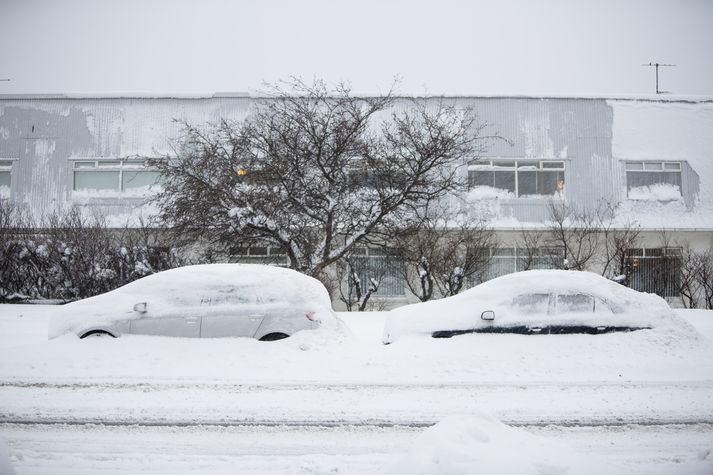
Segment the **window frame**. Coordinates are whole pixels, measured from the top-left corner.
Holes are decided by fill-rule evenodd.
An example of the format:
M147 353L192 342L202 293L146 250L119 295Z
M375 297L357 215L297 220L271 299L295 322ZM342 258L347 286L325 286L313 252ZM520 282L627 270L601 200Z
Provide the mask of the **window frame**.
M627 199L633 199L629 197L631 189L645 186L649 187L656 184L664 184L667 182L659 182L646 185L639 185L635 187L630 185L629 173L644 173L648 174L655 173L665 174L678 173L678 187L679 195L683 198L683 162L674 160L624 160L624 168ZM637 169L638 165L642 168Z
M632 267L631 282L630 287L638 291L654 293L664 298L677 298L680 294L679 289L683 252L683 248L678 246L647 247L631 248L626 250L625 257L627 264ZM655 281L659 272L671 274L665 276L663 283ZM665 268L667 264L674 263L672 268ZM646 274L636 274L640 272L646 272Z
M541 198L530 198L534 196L541 197L559 197L563 195L557 192L557 190L550 194L529 194L523 195L520 191L520 175L519 171L525 172L530 171L538 173L553 172L562 172L562 178L566 184L567 180L566 175L568 166L565 159L558 159L554 158L548 159L518 158L495 158L470 162L467 167L468 177L468 191L472 190L481 185L473 185L471 175L472 172L495 172L512 171L514 174L514 191L504 188L498 188L493 186L494 189L508 191L515 195L512 199L524 200ZM560 165L558 166L547 166L549 165ZM533 169L528 167L536 167Z
M364 261L365 265L360 268L358 272L367 273L373 269L379 269L378 265L372 265L373 263L381 261L383 266L404 266L403 262L399 259L395 259L395 252L376 247L372 248L359 246L351 249L349 258L357 260ZM383 278L388 271L386 271L382 277L378 290L374 293L372 297L379 298L404 298L407 294L407 285L404 279L403 272L394 271L392 275L398 282L393 287L399 287L397 292L392 291L388 285L384 286ZM358 275L362 281L367 281L370 277L367 275ZM348 278L347 286L351 285ZM389 262L390 258L396 260Z
M96 189L98 191L112 193L121 196L126 194L133 188L125 186L124 179L124 172L159 172L154 168L147 166L147 158L119 158L108 157L104 158L74 158L70 159L71 167L71 192L74 193L79 192L79 193L94 189L90 188L76 189L76 172L87 173L117 172L117 187L112 189Z
M10 193L12 189L14 164L18 160L15 158L0 158L0 173L7 173L9 178L9 182L7 186L6 186L9 191L7 196L0 194L0 198L8 198Z

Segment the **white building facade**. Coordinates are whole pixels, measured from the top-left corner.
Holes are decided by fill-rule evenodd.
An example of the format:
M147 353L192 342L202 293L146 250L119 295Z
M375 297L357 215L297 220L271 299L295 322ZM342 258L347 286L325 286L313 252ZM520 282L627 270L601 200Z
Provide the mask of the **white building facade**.
M674 263L668 279L676 279L675 260L685 248L704 250L713 247L713 99L660 97L618 98L578 97L501 97L428 98L474 108L483 122L510 142L495 142L486 155L462 168L471 189L463 200L476 216L486 215L498 235L499 247L492 249L489 276L521 270L522 231L545 229L553 200L593 213L604 201L616 207L616 220L623 226L632 222L641 230L639 244L630 253L642 270L633 280L632 286L677 299L676 285L657 287L643 271L663 259ZM170 146L181 130L174 118L200 124L225 118L241 120L257 99L240 93L199 97L109 97L0 95L0 196L26 207L36 218L52 210L78 207L105 215L111 225L119 227L156 212L147 201L159 176L145 165L144 158L172 152ZM395 272L387 271L378 294L389 307L414 300ZM376 249L358 250L367 270L392 264ZM244 259L280 261L279 253L266 247L247 250ZM542 267L548 262L557 249L542 248ZM394 106L397 110L404 102L397 100Z

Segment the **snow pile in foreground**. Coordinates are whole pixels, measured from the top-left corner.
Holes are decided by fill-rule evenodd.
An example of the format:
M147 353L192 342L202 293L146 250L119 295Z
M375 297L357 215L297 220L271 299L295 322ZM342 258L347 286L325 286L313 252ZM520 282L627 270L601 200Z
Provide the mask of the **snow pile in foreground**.
M628 191L628 198L634 200L661 201L678 201L683 200L679 186L665 183L658 183L650 185L630 188Z
M329 348L338 348L349 341L353 338L353 333L340 317L336 316L321 320L321 325L315 329L298 331L289 338L276 342L272 342L273 345L277 344L281 344L304 351L334 351Z
M566 474L607 473L600 460L588 462L583 456L575 453L568 447L531 434L522 429L507 426L489 415L482 413L467 416L451 416L423 432L417 439L409 453L401 460L385 470L383 474L440 475L500 474L537 475L562 475Z
M4 440L0 437L0 475L14 475L14 471L12 465L10 461L9 450Z

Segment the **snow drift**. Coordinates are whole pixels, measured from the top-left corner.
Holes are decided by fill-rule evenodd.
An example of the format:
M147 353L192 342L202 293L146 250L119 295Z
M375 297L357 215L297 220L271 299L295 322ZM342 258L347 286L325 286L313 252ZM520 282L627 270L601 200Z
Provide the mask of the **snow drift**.
M423 432L417 439L409 453L401 460L384 470L382 474L439 475L512 475L553 475L606 473L600 461L588 467L587 460L574 452L568 447L531 434L522 429L511 427L500 422L493 417L484 413L478 413L467 416L450 416Z

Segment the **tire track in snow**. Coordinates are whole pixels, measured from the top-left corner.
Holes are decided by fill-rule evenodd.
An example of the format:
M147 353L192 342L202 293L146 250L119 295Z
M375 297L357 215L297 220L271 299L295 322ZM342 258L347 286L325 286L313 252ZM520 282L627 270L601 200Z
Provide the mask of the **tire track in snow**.
M418 421L412 422L379 420L381 421L313 420L308 421L292 420L252 420L248 419L227 421L204 420L200 421L170 421L110 420L78 418L74 419L49 419L39 418L29 419L6 417L0 416L0 426L84 426L129 427L183 428L190 427L279 427L302 428L344 428L348 427L363 428L426 428L434 425L440 421ZM583 420L579 419L567 420L538 420L534 421L512 420L504 419L500 421L510 426L521 427L560 427L564 428L577 427L587 428L626 427L698 427L708 430L713 430L713 417L709 418L678 420L626 420L622 418L593 420Z

